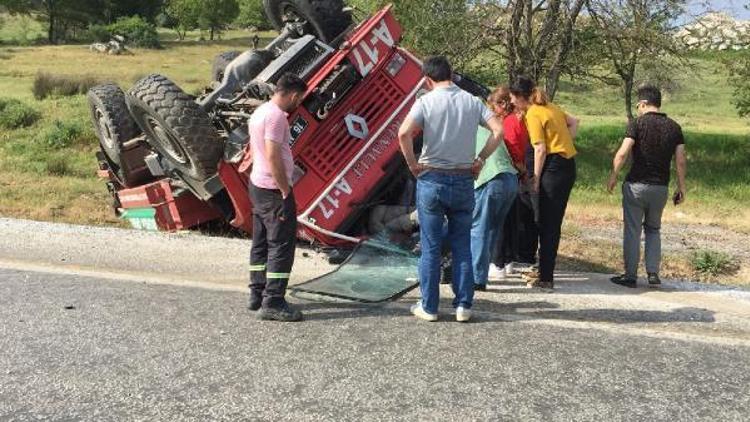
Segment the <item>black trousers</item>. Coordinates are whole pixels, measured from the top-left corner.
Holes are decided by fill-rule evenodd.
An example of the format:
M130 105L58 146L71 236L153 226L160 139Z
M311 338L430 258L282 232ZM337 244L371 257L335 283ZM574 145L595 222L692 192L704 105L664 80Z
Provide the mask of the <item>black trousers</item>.
M262 298L262 307L279 308L285 305L285 295L294 260L296 241L297 222L296 217L296 204L292 193L284 200L280 191L260 188L251 184L249 189L253 207L253 225L252 246L250 256L250 287L251 295Z
M561 234L561 228L571 191L576 180L576 165L574 159L567 159L557 154L547 155L540 180L539 203L539 260L540 282L554 282L554 272Z
M504 222L503 239L500 238L495 250L494 262L496 266L501 267L508 263L515 262L530 264L535 264L538 247L538 232L529 187L527 183L519 181L520 187L516 198Z

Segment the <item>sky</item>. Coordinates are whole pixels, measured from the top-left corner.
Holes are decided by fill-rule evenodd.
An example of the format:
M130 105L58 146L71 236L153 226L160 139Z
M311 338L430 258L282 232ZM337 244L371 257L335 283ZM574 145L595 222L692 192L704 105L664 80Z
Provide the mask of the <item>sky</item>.
M750 10L744 8L744 5L750 4L750 0L688 0L688 9L691 14L698 14L707 10L707 9L725 12L731 15L737 19L750 20Z

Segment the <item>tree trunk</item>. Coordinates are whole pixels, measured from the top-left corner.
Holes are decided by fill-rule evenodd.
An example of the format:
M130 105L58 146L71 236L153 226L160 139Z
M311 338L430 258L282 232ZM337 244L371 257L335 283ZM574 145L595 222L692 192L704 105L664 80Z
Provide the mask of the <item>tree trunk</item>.
M209 28L210 32L210 41L214 41L214 28L213 26Z
M624 79L624 87L625 106L628 119L629 122L634 119L632 108L632 95L634 82L632 77Z
M55 44L55 22L56 18L53 12L51 10L49 14L48 31L48 40L50 44Z

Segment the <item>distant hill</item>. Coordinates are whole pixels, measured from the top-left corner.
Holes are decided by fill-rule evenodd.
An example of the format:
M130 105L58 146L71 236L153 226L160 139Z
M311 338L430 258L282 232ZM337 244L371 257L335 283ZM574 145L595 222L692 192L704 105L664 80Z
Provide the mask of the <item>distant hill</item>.
M709 13L691 23L686 25L677 32L676 36L684 42L690 49L715 50L742 50L750 48L750 21L746 20L737 20L728 14L727 13Z

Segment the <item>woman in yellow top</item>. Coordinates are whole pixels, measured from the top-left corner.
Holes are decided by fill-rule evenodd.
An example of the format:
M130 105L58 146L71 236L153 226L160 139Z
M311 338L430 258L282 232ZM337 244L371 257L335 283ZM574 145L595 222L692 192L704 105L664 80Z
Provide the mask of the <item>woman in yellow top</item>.
M530 276L529 287L554 288L554 270L560 239L562 223L570 194L576 178L576 166L574 158L577 152L573 142L577 131L578 121L564 112L561 108L550 102L545 92L536 86L530 79L521 77L513 83L510 89L513 104L525 112L525 121L534 153L533 176L531 180L532 192L539 195L538 225L539 237L539 274Z

